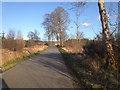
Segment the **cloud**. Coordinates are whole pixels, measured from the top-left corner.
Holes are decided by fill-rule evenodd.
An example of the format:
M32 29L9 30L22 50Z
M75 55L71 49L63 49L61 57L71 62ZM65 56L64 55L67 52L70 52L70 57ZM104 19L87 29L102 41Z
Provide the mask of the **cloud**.
M92 24L85 22L80 25L84 27L88 27L92 26Z

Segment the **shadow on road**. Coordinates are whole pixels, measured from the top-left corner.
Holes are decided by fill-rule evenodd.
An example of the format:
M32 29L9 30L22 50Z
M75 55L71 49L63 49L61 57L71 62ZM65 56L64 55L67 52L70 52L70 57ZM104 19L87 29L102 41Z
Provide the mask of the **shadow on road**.
M72 76L68 68L66 67L61 54L58 50L57 48L52 48L52 47L37 55L30 58L30 60L24 62L18 65L11 70L10 70L4 74L3 87L4 88L8 88L8 84L9 86L10 87L70 87L74 88L73 81L76 82ZM10 80L13 78L14 78L14 80ZM22 81L18 83L17 83L18 81ZM7 84L5 82L6 80Z
M62 57L60 53L48 53L46 54L40 54L39 57L37 55L36 58L38 57L38 59L34 60L30 60L34 63L39 64L45 67L53 70L62 75L64 75L64 76L69 78L74 81L78 83L79 82L74 79L73 78L71 74L71 71L65 66L65 62L64 62Z
M57 71L61 71L60 72L68 74L68 72L66 68L64 68L65 66L64 65L64 61L62 60L60 60L60 55L56 53L52 53L48 54L40 54L38 58L39 59L34 60L30 60L34 63L36 63L41 65L41 64L46 67L53 69Z

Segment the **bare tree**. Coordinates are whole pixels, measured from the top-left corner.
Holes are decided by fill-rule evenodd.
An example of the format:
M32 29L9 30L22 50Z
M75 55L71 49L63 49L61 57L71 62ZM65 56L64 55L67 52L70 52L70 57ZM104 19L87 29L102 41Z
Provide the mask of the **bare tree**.
M63 40L66 41L69 37L69 36L65 30L63 33Z
M40 39L39 35L41 34L35 29L34 32L34 39L35 41L39 41Z
M49 42L52 37L51 36L51 31L52 23L51 18L51 14L45 14L44 16L44 20L42 24L44 27L46 31L45 34L48 38L48 40Z
M111 33L110 34L111 39L112 38L116 38L114 36L116 32L117 34L118 28L118 17L117 19L118 15L117 11L119 10L117 10L111 6L115 5L111 2L108 10L108 16L107 14L108 18L108 24L110 28Z
M71 33L70 36L69 34L70 39L75 39L76 37L76 35Z
M34 40L34 35L35 37L34 32L30 31L27 36L29 39L30 40Z
M32 31L28 32L27 38L28 37L29 38L29 42L30 46L34 45L35 44L34 41L39 41L40 40L39 33L37 30L34 30L34 32Z
M81 13L81 9L85 6L86 2L85 1L83 2L78 2L72 3L72 7L73 6L71 9L75 11L76 17L75 26L76 24L76 39L78 39L79 35L78 36L79 32L79 26L80 28L79 22L79 18Z
M67 29L69 22L69 15L65 9L61 7L57 7L54 12L55 14L56 20L55 18L56 22L57 26L56 24L58 35L59 33L60 42L60 46L63 46L64 38L63 39L64 33Z
M15 50L15 33L12 29L10 30L9 31L7 35L5 43L5 47L10 50Z
M24 47L24 42L23 37L21 31L19 31L17 32L16 45L16 50L18 51L22 51L22 50Z
M104 0L99 0L98 4L100 16L102 25L102 29L103 33L102 31L103 35L103 38L105 42L106 50L106 56L107 54L106 63L107 68L110 64L115 70L116 66L115 60L114 56L113 49L110 37L110 31L108 25L108 18L106 12L106 10L104 6Z
M27 36L29 39L27 47L28 45L29 47L34 45L34 32L30 31L30 33L29 31Z
M44 22L42 24L44 27L46 31L46 34L50 40L51 38L53 42L54 38L56 38L58 42L60 39L60 45L63 46L64 36L65 33L63 32L66 32L68 23L69 23L69 16L67 12L64 8L60 7L58 7L50 14L46 14L44 20Z
M85 38L84 37L84 33L79 31L78 32L78 37L77 35L78 40Z

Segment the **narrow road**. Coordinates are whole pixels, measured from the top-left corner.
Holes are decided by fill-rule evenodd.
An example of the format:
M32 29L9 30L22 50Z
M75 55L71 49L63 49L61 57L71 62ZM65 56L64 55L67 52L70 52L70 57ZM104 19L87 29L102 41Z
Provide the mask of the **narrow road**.
M56 47L49 47L48 49L38 55L37 55L22 63L17 65L11 69L3 73L2 77L3 81L3 89L4 87L13 88L74 88L72 77L69 73L63 61L62 57L60 53Z

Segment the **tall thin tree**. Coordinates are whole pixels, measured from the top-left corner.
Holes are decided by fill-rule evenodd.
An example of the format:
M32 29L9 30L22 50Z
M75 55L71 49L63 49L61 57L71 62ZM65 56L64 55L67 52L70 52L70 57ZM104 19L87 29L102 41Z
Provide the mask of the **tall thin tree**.
M79 39L79 29L80 25L79 22L79 18L81 13L81 9L85 6L86 2L84 1L82 2L76 2L72 3L72 8L71 9L75 11L76 21L75 19L76 32L76 39Z
M104 4L104 0L99 0L98 4L100 16L101 21L102 25L102 29L103 37L106 48L106 65L107 67L111 65L115 70L116 66L114 55L112 44L110 37L110 31L108 25L108 18L106 12L106 10Z

